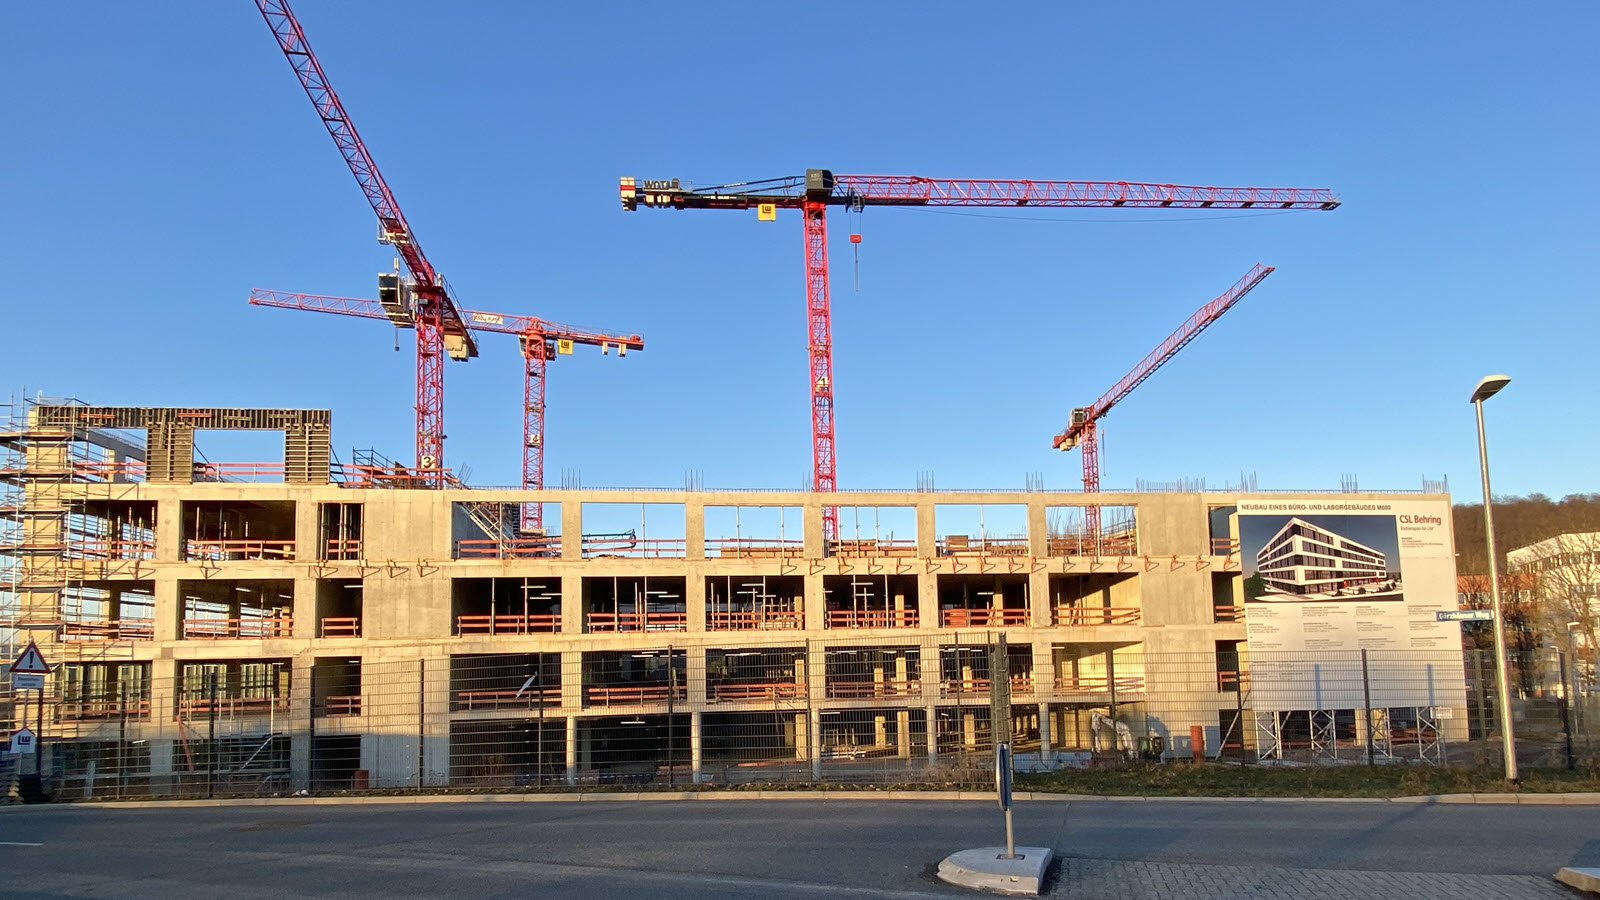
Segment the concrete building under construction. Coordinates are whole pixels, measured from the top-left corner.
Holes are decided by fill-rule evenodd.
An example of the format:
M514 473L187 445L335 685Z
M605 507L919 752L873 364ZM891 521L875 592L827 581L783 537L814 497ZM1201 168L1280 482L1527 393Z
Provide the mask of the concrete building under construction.
M118 789L166 791L204 783L319 787L814 779L826 765L893 775L952 762L1002 729L1042 762L1063 751L1211 756L1246 750L1243 594L1232 493L860 492L424 489L401 466L333 463L328 411L106 407L33 403L1 437L9 638L35 641L54 668L41 711L16 691L0 711L8 727L38 721L55 769L117 778ZM281 464L195 463L194 432L206 429L278 430L285 436ZM1014 509L1026 523L1025 534L939 534L943 508ZM647 505L677 518L654 534L585 528L608 505ZM896 509L914 526L892 535L842 525L839 539L824 540L823 509L839 509L841 523ZM777 533L712 533L726 510L781 509ZM1092 727L1096 711L1140 723L1103 741ZM521 532L519 509L545 503L547 532ZM999 682L1009 687L1011 721L1000 727L990 715ZM1086 503L1099 506L1099 530L1082 529ZM1149 665L1153 658L1189 660L1189 671Z

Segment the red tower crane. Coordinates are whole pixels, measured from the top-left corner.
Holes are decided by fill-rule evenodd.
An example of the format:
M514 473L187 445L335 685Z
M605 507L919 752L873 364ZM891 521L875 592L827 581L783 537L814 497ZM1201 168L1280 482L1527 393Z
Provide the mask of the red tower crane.
M544 431L546 363L556 356L572 354L574 345L599 346L604 354L616 346L620 358L630 350L643 350L643 337L585 330L529 316L461 310L468 330L515 335L525 361L524 374L522 450L522 488L537 490L543 488ZM248 300L253 305L311 311L390 321L398 327L416 327L414 320L396 314L387 293L393 283L380 278L380 300L328 296L253 289ZM538 503L522 504L522 526L525 532L542 529L542 505Z
M966 207L1101 207L1171 209L1333 210L1341 201L1328 189L1217 187L1125 182L938 179L914 176L837 175L826 169L809 169L805 175L696 188L677 179L653 180L620 179L622 208L632 211L639 206L680 209L757 209L761 220L775 219L777 208L800 209L803 221L815 491L832 493L836 488L834 398L825 211L830 205L859 209L869 206ZM824 534L829 540L837 537L837 508L824 509Z
M1198 310L1135 367L1090 406L1072 409L1068 427L1052 439L1052 446L1064 451L1082 445L1083 489L1085 493L1098 493L1100 489L1100 471L1098 447L1097 424L1109 411L1270 274L1275 268L1258 263L1227 291ZM1085 526L1089 537L1098 539L1100 530L1099 506L1089 505L1085 509Z
M463 360L477 355L477 346L444 278L427 259L412 229L315 56L296 17L285 0L255 0L259 10L378 219L380 242L393 245L403 260L412 284L407 296L414 298L414 308L404 311L415 327L417 359L416 400L416 465L423 475L423 484L443 485L443 357Z

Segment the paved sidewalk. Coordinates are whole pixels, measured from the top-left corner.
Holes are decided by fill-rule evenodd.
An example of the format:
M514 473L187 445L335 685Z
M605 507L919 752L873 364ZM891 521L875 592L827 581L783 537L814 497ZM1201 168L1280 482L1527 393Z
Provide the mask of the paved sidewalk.
M1571 900L1578 895L1549 878L1529 875L1486 875L1394 872L1143 862L1071 858L1063 860L1053 895L1081 900L1305 900L1369 900L1373 898L1403 898L1414 900Z

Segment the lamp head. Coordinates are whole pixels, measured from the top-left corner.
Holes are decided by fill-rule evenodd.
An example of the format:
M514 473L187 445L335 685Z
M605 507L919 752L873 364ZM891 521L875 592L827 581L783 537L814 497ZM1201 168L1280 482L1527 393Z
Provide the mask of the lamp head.
M1478 403L1491 397L1505 387L1510 381L1509 376L1502 374L1487 375L1477 384L1468 402Z

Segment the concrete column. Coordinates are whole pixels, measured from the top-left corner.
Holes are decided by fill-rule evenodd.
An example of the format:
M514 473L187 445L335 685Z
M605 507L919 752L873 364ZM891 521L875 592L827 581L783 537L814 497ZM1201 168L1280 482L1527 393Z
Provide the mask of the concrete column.
M1049 574L1045 571L1030 571L1028 578L1028 594L1031 624L1037 628L1044 628L1053 626L1053 612L1049 589Z
M700 560L705 558L705 514L704 503L697 499L685 499L685 555L688 560Z
M803 588L804 596L802 625L805 630L820 630L826 628L826 603L823 576L820 572L814 573L807 569L803 576Z
M560 652L561 662L561 708L572 715L576 715L583 707L583 696L582 651L568 650Z
M1035 696L1046 699L1055 693L1055 677L1053 647L1050 641L1046 639L1032 642L1032 674Z
M170 739L158 738L148 741L150 760L150 781L152 794L159 794L171 792L173 788L175 741ZM293 765L293 743L291 749L291 765ZM295 789L301 789L298 784Z
M794 714L793 735L793 741L797 760L802 761L810 759L811 755L810 750L809 723L807 713L802 712Z
M561 530L561 557L566 560L578 560L582 558L582 503L575 499L569 499L560 503ZM562 598L565 602L565 588Z
M975 750L977 741L976 728L976 716L974 711L964 709L961 714L961 722L964 750Z
M305 576L300 576L293 579L292 595L292 615L293 619L292 636L298 640L310 640L316 638L320 632L316 612L317 579ZM382 636L371 634L364 626L361 632L362 637ZM367 625L363 620L362 625Z
M166 646L166 642L179 640L182 633L183 603L178 580L172 576L162 577L157 576L153 588L154 640L158 646Z
M577 782L577 716L573 714L566 717L565 728L565 767L566 783L570 786L575 786Z
M560 632L564 634L582 634L584 629L582 577L578 575L562 575L561 580L561 611ZM569 504L562 504L564 509Z
M684 595L687 617L687 630L691 633L704 633L707 629L706 579L703 568L691 562L687 567L685 582ZM691 554L691 559L696 558Z
M920 628L937 628L942 626L939 615L937 574L916 574L918 593L918 623Z
M697 710L691 713L690 734L690 752L692 772L692 783L697 784L702 783L703 779L702 774L703 763L702 748L702 712Z
M156 526L155 530L156 542L155 560L167 562L182 560L182 541L183 527L181 511L181 500L174 498L157 499Z
M901 759L909 759L911 754L911 747L910 724L911 718L909 709L901 709L896 712L897 757Z
M312 676L315 657L311 651L299 653L290 660L290 708L288 713L289 725L288 730L291 736L291 785L297 790L309 788L313 774L312 769L313 697L313 683Z
M319 504L302 496L296 499L294 506L295 512L294 535L296 544L294 558L298 562L311 562L319 560L324 556L323 547L319 546L320 532ZM450 557L447 551L446 558Z
M907 688L909 681L909 661L904 652L896 654L894 661L894 679L898 691L904 692Z
M887 714L879 713L874 716L873 726L874 728L874 749L880 749L888 746L887 722Z
M930 699L926 706L926 722L927 758L930 765L937 762L938 754L938 731L937 704Z
M1052 750L1052 726L1049 702L1041 702L1038 706L1040 745L1040 758L1042 764L1048 765Z
M803 553L804 559L819 560L827 556L822 523L823 505L817 495L811 494L802 508Z
M1029 556L1039 560L1048 557L1048 519L1046 503L1041 499L1029 501L1027 507L1027 529Z
M916 504L916 525L917 557L925 559L937 557L937 538L935 512L935 502L930 498L919 498Z
M708 686L707 688L706 650L705 646L693 646L685 649L686 654L687 704L694 709L702 706L707 702ZM694 721L698 723L699 712L696 712Z

